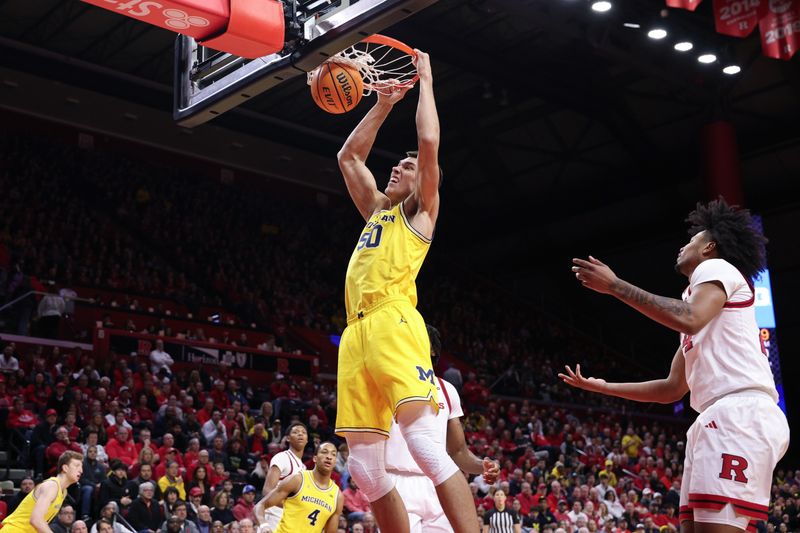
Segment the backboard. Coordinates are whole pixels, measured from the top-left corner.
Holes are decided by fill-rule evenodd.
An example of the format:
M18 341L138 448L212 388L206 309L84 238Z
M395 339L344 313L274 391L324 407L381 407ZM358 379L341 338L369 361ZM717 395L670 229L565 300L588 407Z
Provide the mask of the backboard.
M284 47L280 52L255 59L247 59L203 47L191 37L179 34L175 47L174 117L181 125L191 127L204 123L261 93L292 78L305 75L330 57L369 36L390 26L436 2L438 0L284 0L286 34Z

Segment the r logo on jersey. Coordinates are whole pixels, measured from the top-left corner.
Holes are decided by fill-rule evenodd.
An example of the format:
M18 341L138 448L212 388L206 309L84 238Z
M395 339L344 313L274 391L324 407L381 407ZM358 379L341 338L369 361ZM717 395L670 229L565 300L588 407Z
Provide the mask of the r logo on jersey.
M419 366L415 366L419 374L419 381L429 381L433 385L435 385L434 378L434 371L431 369L426 370Z
M718 477L743 483L747 483L749 479L745 476L744 471L749 465L748 461L743 457L735 455L723 453L721 454L722 460L722 468Z

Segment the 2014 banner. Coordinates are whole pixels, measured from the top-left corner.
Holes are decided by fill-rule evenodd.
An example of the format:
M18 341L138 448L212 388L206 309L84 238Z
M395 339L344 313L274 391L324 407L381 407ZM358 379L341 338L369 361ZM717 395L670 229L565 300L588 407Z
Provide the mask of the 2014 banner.
M754 29L758 26L759 17L758 12L760 0L713 0L713 8L715 20L715 27L717 32L723 34L743 38L751 34Z
M762 0L759 9L759 26L761 35L762 51L768 57L785 60L790 60L797 51L800 44L800 0Z

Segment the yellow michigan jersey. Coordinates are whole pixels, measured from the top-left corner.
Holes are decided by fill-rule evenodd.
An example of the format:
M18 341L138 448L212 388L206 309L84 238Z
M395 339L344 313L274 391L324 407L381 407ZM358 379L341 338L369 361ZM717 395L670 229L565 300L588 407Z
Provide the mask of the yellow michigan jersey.
M430 401L436 410L435 386L430 356L430 345L424 320L416 310L417 298L415 281L430 246L430 241L412 227L401 204L374 214L366 224L349 262L346 279L345 294L348 323L340 341L338 365L338 401L336 432L340 434L359 432L375 433L388 437L393 415L400 404L411 401Z
M302 477L301 486L297 493L287 498L283 504L283 515L275 533L315 533L322 532L328 520L336 511L339 488L334 482L330 481L327 488L320 488L316 483L313 477L313 471L304 471L300 473Z
M35 529L30 523L31 515L36 503L34 494L35 490L29 493L22 501L14 512L3 520L2 525L2 533L36 533ZM57 515L66 496L66 492L62 489L56 477L53 477L43 482L55 482L58 487L58 494L45 513L44 519L49 523Z
M357 318L359 313L363 313L386 298L400 296L408 300L412 306L416 306L417 298L415 281L430 246L430 241L412 227L405 214L402 202L388 210L384 210L372 216L364 228L348 265L345 288L345 299L348 321Z

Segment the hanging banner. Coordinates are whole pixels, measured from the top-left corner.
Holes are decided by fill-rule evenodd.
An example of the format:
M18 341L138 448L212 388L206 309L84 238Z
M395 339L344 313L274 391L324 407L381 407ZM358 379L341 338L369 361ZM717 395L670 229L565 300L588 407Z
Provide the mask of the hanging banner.
M695 10L701 2L703 0L666 0L667 6L673 8L685 9L691 11L695 11Z
M800 44L800 0L763 0L759 7L759 26L762 44L762 52L765 56L778 59L790 60L797 51Z
M715 20L715 27L717 32L726 35L743 38L751 34L758 24L759 0L713 0L713 9Z

